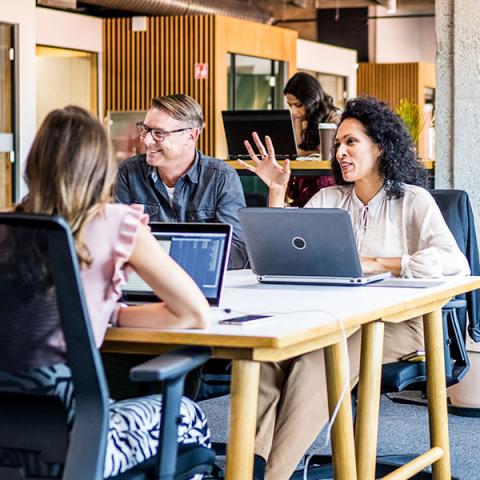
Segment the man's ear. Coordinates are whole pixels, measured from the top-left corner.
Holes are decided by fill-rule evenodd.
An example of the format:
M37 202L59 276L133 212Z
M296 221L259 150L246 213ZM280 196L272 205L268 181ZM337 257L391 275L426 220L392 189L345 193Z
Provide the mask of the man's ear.
M187 139L188 137L188 144L194 144L196 143L198 139L200 134L200 129L197 127L193 127L195 128L191 128L188 132Z

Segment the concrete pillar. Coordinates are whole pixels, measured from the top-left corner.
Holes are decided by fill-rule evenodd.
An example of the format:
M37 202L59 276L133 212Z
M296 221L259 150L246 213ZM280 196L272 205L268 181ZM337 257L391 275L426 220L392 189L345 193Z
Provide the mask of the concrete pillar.
M476 219L477 234L480 233L480 28L480 2L476 0L436 0L436 35L437 41L436 86L436 163L435 182L436 188L453 188L466 190L469 194L473 207Z

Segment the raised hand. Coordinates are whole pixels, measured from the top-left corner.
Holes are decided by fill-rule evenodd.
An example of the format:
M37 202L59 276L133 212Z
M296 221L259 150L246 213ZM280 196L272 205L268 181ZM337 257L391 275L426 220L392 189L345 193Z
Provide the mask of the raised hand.
M286 190L290 176L289 160L287 158L281 166L276 160L274 148L269 136L265 137L266 148L262 143L257 133L253 131L252 136L255 143L262 158L259 160L248 140L243 141L250 156L255 165L251 165L243 161L237 160L244 168L254 173L268 186L270 190Z

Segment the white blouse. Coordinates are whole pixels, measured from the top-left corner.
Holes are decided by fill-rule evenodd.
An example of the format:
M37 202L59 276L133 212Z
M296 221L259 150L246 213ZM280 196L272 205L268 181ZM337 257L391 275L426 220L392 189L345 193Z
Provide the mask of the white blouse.
M352 185L322 188L304 207L308 208L340 208L349 212L352 220L357 246L360 256L380 257L401 257L401 277L439 277L443 275L470 275L470 270L467 260L460 250L435 201L428 191L420 187L404 184L404 195L397 199L393 198L388 200L384 188L366 205L358 198Z

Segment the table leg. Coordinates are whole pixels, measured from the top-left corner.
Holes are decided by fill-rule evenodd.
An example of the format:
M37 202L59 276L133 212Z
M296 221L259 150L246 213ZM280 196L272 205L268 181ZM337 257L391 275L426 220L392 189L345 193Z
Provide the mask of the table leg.
M351 402L348 354L344 342L340 341L341 342L325 348L325 363L326 369L328 398L330 414L332 414L336 406L346 382L348 382L348 387L332 429L332 446L334 477L337 480L357 480L356 467L352 412Z
M446 480L451 478L450 467L450 456L448 426L448 412L446 390L446 378L444 358L442 313L440 308L424 316L424 330L426 357L427 381L427 390L431 447L440 447L443 451L443 456L436 462L432 466L433 480Z
M260 363L248 360L233 360L231 387L231 404L229 436L227 448L226 480L251 480L253 475L253 463L256 426L256 418L259 384Z
M380 398L382 363L384 331L384 323L380 321L368 323L362 327L362 337L360 375L358 390L358 400L355 436L357 471L358 478L364 480L375 480L376 455Z

